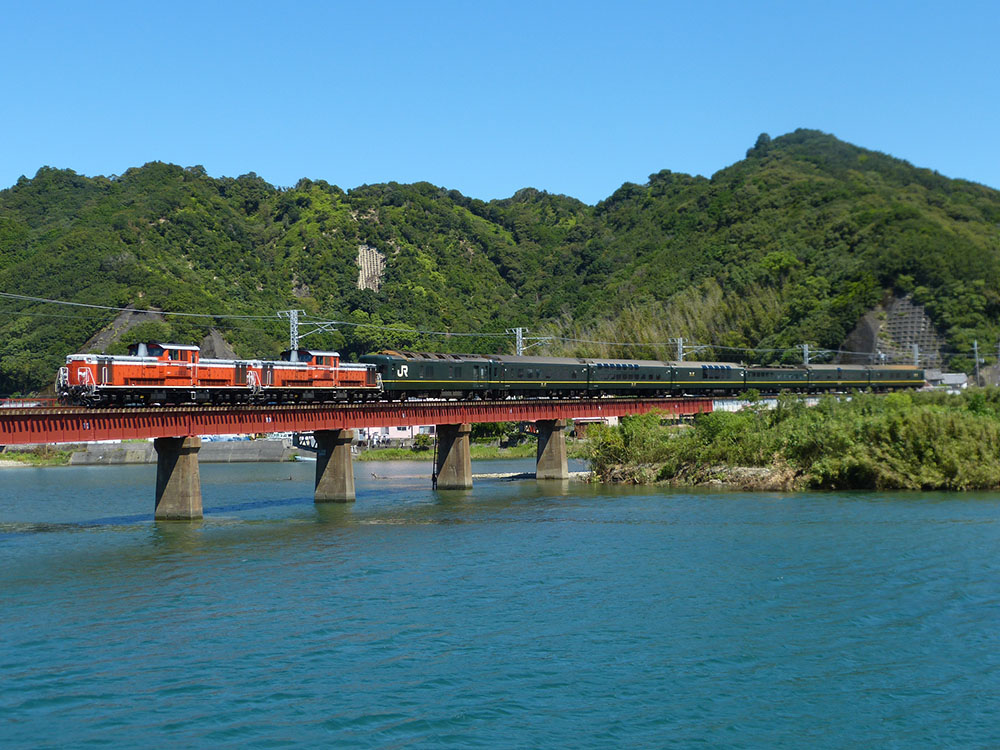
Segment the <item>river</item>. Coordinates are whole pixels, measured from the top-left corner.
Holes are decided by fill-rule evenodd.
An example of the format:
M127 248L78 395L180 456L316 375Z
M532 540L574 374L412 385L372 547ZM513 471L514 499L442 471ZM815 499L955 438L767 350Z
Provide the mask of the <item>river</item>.
M203 523L152 523L154 466L79 467L0 470L0 744L5 748L110 746L135 747L430 747L988 748L1000 746L1000 502L998 494L834 493L769 494L478 480L472 492L432 493L426 463L356 463L357 503L315 507L311 495L314 464L202 465L205 517ZM532 461L475 462L475 472L531 471Z

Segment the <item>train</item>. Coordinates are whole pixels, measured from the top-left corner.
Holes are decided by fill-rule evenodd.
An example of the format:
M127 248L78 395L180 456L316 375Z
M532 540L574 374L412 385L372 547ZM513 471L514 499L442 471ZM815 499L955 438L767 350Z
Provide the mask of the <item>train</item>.
M762 394L844 392L854 390L884 391L921 388L925 382L922 368L899 365L858 365L750 366L735 363L578 358L387 351L361 356L359 363L344 363L337 352L299 348L286 350L275 360L201 358L198 346L150 342L131 345L128 355L70 354L56 378L56 392L62 402L90 406L161 404L260 404L389 401L412 399L471 399L623 397L732 396L752 389Z

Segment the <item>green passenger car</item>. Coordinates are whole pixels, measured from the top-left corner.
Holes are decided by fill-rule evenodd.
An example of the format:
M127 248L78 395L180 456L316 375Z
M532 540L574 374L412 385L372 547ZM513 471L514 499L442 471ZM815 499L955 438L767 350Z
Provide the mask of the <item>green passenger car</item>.
M627 360L587 359L582 361L587 364L590 374L590 392L614 395L634 394L650 396L658 394L667 395L672 385L672 373L669 363L645 360Z
M673 376L673 391L676 395L687 394L695 395L711 393L741 391L745 386L745 367L738 364L710 362L692 362L680 361L670 363Z
M792 367L747 367L745 375L745 385L747 389L754 389L762 393L773 393L803 391L808 388L808 377L805 369Z
M867 366L846 364L838 365L811 364L804 367L808 374L808 386L810 391L834 390L841 391L856 389L866 389L869 384L869 374Z
M569 358L510 356L504 355L492 355L488 358L499 367L498 376L493 383L493 388L502 396L508 395L539 396L576 396L585 395L588 390L588 369L585 360Z
M925 383L925 375L923 370L913 366L895 365L883 365L869 367L870 387L876 391L884 391L911 388L921 388Z
M405 397L430 397L459 398L473 396L488 397L492 391L491 384L498 379L500 367L495 361L479 355L449 354L386 351L378 354L368 354L359 358L362 363L375 365L387 398L395 400Z

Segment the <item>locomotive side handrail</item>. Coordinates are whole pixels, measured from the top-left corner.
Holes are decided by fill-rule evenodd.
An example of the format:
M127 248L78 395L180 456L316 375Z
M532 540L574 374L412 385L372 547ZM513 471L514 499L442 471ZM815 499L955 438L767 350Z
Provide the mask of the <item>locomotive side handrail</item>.
M252 369L248 369L247 374L247 386L254 395L259 395L263 387L258 372Z
M88 368L82 368L78 371L79 373L80 385L86 395L91 396L96 395L97 383L93 376L92 371Z

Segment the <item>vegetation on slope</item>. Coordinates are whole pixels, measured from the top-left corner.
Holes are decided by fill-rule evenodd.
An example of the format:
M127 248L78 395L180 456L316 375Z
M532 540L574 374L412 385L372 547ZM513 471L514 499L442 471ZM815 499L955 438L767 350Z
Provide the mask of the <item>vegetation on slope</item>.
M690 429L661 426L658 414L628 418L618 427L598 427L588 431L592 469L600 480L641 483L660 481L681 484L698 484L747 475L739 470L752 466L770 469L748 484L778 488L963 490L1000 488L1000 389L977 390L960 395L933 393L896 393L885 396L859 395L849 400L826 396L812 409L792 396L781 397L777 409L766 409L761 405L737 413L719 412L698 416Z
M594 209L599 232L588 245L590 279L581 308L548 328L555 335L604 341L660 341L672 336L736 347L786 348L803 342L836 349L860 318L889 292L910 294L924 306L953 349L970 351L973 338L994 343L1000 334L1000 194L986 187L945 177L814 131L800 130L773 141L762 135L745 160L715 174L710 180L663 172L651 176L646 186L626 185ZM595 346L590 351L604 355L625 354L621 347Z
M672 357L672 351L651 344L674 336L726 346L790 347L801 343L836 348L863 313L890 292L914 294L954 349L967 350L973 338L992 343L1000 334L1000 192L948 178L814 131L801 130L772 140L763 135L743 160L707 179L659 171L644 185L627 184L596 206L526 188L507 200L485 202L424 183L363 186L346 192L323 181L302 180L292 189L276 189L252 173L238 178L211 179L201 168L152 163L113 177L86 177L47 167L0 193L0 291L112 307L257 316L267 319L169 317L130 329L112 350L144 337L198 342L210 328L219 329L240 356L272 356L286 345L288 324L272 316L292 307L353 324L305 341L355 356L365 351L401 347L488 352L510 351L503 330L515 324L573 339L652 342L642 349L557 341L551 353ZM33 391L49 383L66 353L79 350L117 314L96 308L69 309L3 298L0 302L0 393ZM387 257L379 291L357 289L359 245L372 246ZM414 329L481 332L482 338L443 338L418 334Z

